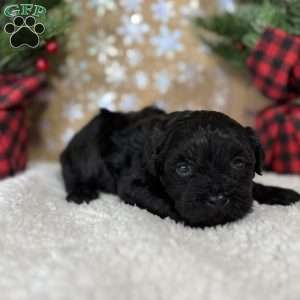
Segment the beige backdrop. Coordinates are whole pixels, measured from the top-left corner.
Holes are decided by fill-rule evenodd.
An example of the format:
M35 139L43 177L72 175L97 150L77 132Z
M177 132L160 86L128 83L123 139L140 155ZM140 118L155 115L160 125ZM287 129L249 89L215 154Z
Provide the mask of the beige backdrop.
M63 65L59 66L60 76L51 77L51 88L41 93L33 103L31 115L31 158L39 158L55 159L74 133L96 113L100 107L123 111L140 108L153 103L169 111L187 109L210 109L222 111L247 125L252 124L255 112L269 103L259 95L251 85L249 79L225 66L223 62L212 54L206 46L201 44L188 20L195 14L207 14L219 8L213 1L183 0L164 1L160 0L122 0L118 1L106 0L70 1L77 18L70 31L66 59Z

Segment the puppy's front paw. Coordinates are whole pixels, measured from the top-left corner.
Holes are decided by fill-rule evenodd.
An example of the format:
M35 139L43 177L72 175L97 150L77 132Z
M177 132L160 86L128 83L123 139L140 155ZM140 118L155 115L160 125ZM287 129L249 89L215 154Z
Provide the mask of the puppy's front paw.
M279 191L275 191L272 196L274 200L274 202L280 205L289 205L297 202L300 201L300 194L295 191L288 189L281 188L277 190Z
M80 190L73 191L67 195L66 200L69 202L73 202L77 204L82 204L83 202L87 203L91 203L90 202L98 197L98 193L97 191L82 189L78 189Z
M262 204L277 205L289 205L294 203L298 201L300 201L300 194L293 190L285 188L280 187L266 186L263 185L258 183L254 183L253 189L253 193L254 199L258 202Z
M270 203L268 204L281 205L290 205L300 200L300 194L290 189L282 188L277 188L275 187L270 190L268 195L266 196L270 199Z

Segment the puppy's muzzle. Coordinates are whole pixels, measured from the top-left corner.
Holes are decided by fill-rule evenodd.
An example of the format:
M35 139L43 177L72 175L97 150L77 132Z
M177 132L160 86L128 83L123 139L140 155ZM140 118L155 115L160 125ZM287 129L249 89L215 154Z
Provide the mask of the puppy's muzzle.
M216 194L218 195L213 195L209 196L206 202L207 205L214 208L221 208L225 206L229 203L229 199L227 198L222 194Z

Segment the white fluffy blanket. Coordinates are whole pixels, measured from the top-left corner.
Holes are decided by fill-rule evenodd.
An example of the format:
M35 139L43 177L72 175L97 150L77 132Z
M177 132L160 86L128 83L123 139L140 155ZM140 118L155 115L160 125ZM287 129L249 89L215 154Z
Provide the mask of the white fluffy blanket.
M140 209L123 204L116 197L105 195L88 205L77 206L66 202L58 165L54 164L36 164L23 174L0 183L0 300L39 300L56 299L77 300L81 299L114 300L230 300L266 300L300 300L300 203L290 207L261 206L255 205L254 212L241 221L228 225L202 230L185 227L170 220L163 220ZM267 183L300 189L300 178L267 174L260 181Z

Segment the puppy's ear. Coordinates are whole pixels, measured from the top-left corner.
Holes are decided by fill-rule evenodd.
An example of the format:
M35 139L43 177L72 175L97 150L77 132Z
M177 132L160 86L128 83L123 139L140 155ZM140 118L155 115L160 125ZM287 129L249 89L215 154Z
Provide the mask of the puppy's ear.
M172 142L173 136L176 132L179 126L186 123L186 119L190 117L191 112L187 112L183 113L173 113L168 115L167 117L165 116L158 120L155 120L151 127L152 129L149 137L147 137L144 154L145 156L145 163L149 172L155 176L161 173L164 159L166 158L167 152L170 147L170 143Z
M259 140L259 139L254 130L250 127L246 127L245 129L251 145L255 155L255 161L256 159L255 166L255 172L260 175L262 175L262 172L264 160L264 152Z
M145 154L145 163L150 174L154 176L158 173L159 164L158 160L160 151L162 147L162 145L164 141L164 133L162 127L161 129L162 124L158 124L153 127L153 128L149 137L148 137L146 142L144 156Z

